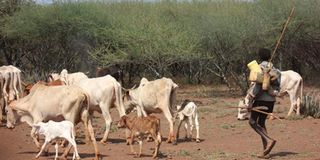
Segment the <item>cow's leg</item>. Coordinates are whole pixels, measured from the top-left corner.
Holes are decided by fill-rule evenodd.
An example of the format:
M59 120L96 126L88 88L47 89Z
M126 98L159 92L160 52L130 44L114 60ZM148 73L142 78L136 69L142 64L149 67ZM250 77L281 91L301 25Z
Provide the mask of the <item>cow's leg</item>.
M66 139L69 143L70 144L71 144L74 149L73 159L76 158L76 159L80 159L80 157L78 153L77 146L77 145L74 139L74 136L70 136L71 137L67 136ZM71 132L74 132L73 128ZM74 133L70 133L73 134L74 135Z
M106 143L107 141L108 136L110 128L111 128L111 124L112 120L109 110L109 105L104 104L100 104L100 107L102 111L103 116L105 120L106 125L106 129L103 137L101 141L99 142L103 143Z
M139 152L137 156L140 157L141 157L142 150L142 146L143 142L142 143L142 138L139 138Z
M153 156L153 158L156 158L158 154L160 145L161 143L161 137L160 132L156 133L153 133L153 134L152 138L153 136L155 143L155 150Z
M176 141L173 128L173 118L170 111L168 107L164 107L165 109L163 111L164 114L169 123L169 130L170 128L168 137L167 142L168 143L174 142L172 143L175 144L176 144L175 140Z
M17 75L18 80L17 78L18 82L18 88L19 86L18 90L19 88L19 93L22 93L22 89L21 80L21 74L22 73L18 72Z
M5 110L8 104L8 98L9 96L7 92L7 88L9 88L8 84L9 85L10 85L9 80L8 74L5 74L4 77L4 82L2 90L2 92L4 100L4 108L3 108L5 112Z
M301 99L302 98L298 97L296 103L297 109L296 113L298 114L296 115L300 115Z
M87 128L89 132L91 140L93 144L95 151L95 159L98 160L100 156L99 150L98 148L94 134L94 130L92 126L92 115L90 114L89 113L87 110L82 111L85 112L81 115L85 115L82 117L86 119L82 119L84 120L82 121L87 120L88 128ZM86 115L88 116L85 116Z
M191 140L192 140L192 135L194 126L192 118L192 116L189 116L188 119L189 127L190 125L189 135L188 139Z
M126 140L126 144L129 145L130 141L129 143L130 139L130 130L126 128L125 130Z
M9 101L14 100L15 99L16 91L14 86L15 86L14 82L15 84L15 77L14 79L15 75L15 74L11 72L9 73L10 77L9 92Z
M133 143L134 137L135 136L133 132L131 132L130 141L129 142L131 153L133 153L135 156L137 154L134 150L132 143Z
M42 145L41 149L38 154L37 154L35 158L39 158L42 152L46 146L49 141L45 140L44 144Z
M195 113L194 122L195 120L196 134L196 142L199 143L200 142L199 133L199 129L200 125L199 127L198 115L199 114Z
M179 132L181 125L183 121L184 120L179 119L179 121L176 133L176 139L180 138L179 137Z
M57 160L58 156L58 143L56 143L55 146L55 160Z
M68 139L69 143L73 146L74 150L73 159L76 158L76 159L80 159L80 157L78 153L76 142L72 139L70 139L72 138Z
M296 97L294 96L295 95L290 92L288 92L291 104L287 117L289 117L292 113L294 110L296 102Z
M12 80L13 84L12 82L13 87L16 98L19 99L19 92L17 88L18 84L18 79L17 74L16 72L12 73L13 79L13 82Z
M34 132L37 130L33 127L32 128L30 135L33 139L38 149L40 149L40 144L38 139L38 135Z
M88 113L87 111L83 111L81 115L81 118L85 128L84 134L85 132L85 143L87 144L91 143L90 138L90 136L88 128Z
M185 138L184 136L185 141L187 141L189 137L188 123L188 121L185 121L184 125L185 133Z

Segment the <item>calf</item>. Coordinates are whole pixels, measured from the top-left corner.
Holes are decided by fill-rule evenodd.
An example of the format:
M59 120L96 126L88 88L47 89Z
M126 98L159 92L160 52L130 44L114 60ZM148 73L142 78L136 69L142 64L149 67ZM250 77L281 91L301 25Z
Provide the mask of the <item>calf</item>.
M153 159L157 157L161 142L160 125L160 119L155 116L151 115L150 115L146 117L137 117L129 118L129 117L125 115L126 116L122 116L118 124L119 129L120 128L124 128L124 127L128 128L131 132L131 136L129 141L131 152L139 157L141 156L142 148L142 143L143 137L144 139L146 135L151 135L155 142L155 150L153 155ZM132 143L136 135L139 139L139 143L140 147L139 154L136 154L136 153L133 148Z
M177 117L179 118L179 122L177 130L176 137L178 140L179 136L179 130L181 126L182 122L185 122L185 133L186 131L185 139L192 138L192 133L194 125L195 123L196 131L196 142L198 143L200 142L199 135L199 125L198 116L197 107L195 103L189 100L185 100L180 107L178 104L177 109ZM190 128L189 133L188 131L188 127Z
M39 158L43 150L50 141L59 137L60 138L65 138L69 143L70 146L71 144L74 148L73 160L74 159L80 159L80 157L78 153L76 144L75 140L74 131L74 126L72 122L68 121L55 122L50 120L50 121L46 123L40 122L36 124L33 124L32 128L33 127L35 128L36 132L45 136L45 141L41 148L40 152L37 154L36 158ZM55 160L57 159L58 155L58 143L56 143L55 146L56 152L55 156Z

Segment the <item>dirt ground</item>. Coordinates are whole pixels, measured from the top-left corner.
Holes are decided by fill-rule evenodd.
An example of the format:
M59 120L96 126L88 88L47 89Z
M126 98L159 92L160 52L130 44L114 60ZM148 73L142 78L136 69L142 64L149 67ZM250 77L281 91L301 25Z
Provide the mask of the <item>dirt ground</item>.
M204 160L250 160L259 159L255 156L262 151L262 146L260 137L250 128L247 121L238 121L236 118L236 109L228 109L229 106L237 106L240 96L235 92L229 92L226 87L222 86L181 86L178 93L178 100L182 100L187 98L195 101L199 108L200 122L200 133L201 143L185 141L183 139L185 131L181 128L178 145L169 144L164 141L160 148L160 159L191 160L191 159ZM268 133L278 141L271 153L271 159L282 160L290 159L299 160L320 160L320 120L311 118L293 118L281 121L275 120L267 120ZM38 151L30 136L30 127L25 124L21 124L12 130L0 126L0 135L1 139L0 146L0 160L22 160L33 159ZM110 159L114 160L127 159L152 159L152 150L154 146L154 142L143 142L143 158L135 158L130 152L130 148L125 143L124 136L126 132L122 129L117 129L113 124L107 145L99 144L99 148L102 155L102 159ZM91 144L83 144L84 139L82 130L77 139L79 153L82 159L87 160L94 158L94 151ZM289 107L289 100L286 96L283 100L279 98L274 110L277 115L285 116ZM95 133L97 140L101 139L104 127L104 122L99 114L95 114L94 123ZM162 114L156 115L161 118L161 132L164 140L168 137L168 123ZM54 149L53 145L50 149L48 157L40 157L39 160L50 159L54 159ZM118 120L119 116L116 109L111 109L113 120ZM135 150L138 151L138 145L134 144ZM76 127L83 130L81 124ZM63 149L59 147L60 155ZM68 158L72 158L71 152Z

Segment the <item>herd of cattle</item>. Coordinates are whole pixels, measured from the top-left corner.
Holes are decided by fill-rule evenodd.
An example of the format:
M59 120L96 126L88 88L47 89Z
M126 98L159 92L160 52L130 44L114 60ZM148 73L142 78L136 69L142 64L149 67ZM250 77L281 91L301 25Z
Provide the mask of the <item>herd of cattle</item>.
M134 137L139 138L140 150L138 156L141 155L142 138L149 134L156 143L154 157L156 157L161 143L160 124L160 120L156 117L149 114L154 113L163 113L169 124L169 133L167 141L175 144L179 135L179 129L182 123L185 122L186 138L191 138L193 128L196 127L196 141L200 143L199 134L199 125L197 107L192 101L185 100L180 107L175 105L175 101L178 85L169 78L163 78L152 81L142 78L138 87L130 89L124 89L116 79L110 75L98 75L101 77L89 78L82 72L70 73L65 69L58 73L53 73L49 75L46 81L41 81L34 84L24 85L24 90L22 90L21 71L17 68L13 66L2 66L0 69L0 81L1 99L3 99L2 112L1 116L6 116L7 124L7 128L13 128L19 122L25 122L32 127L31 135L37 147L40 149L39 134L43 133L46 137L38 157L47 144L55 137L65 137L69 142L70 147L64 152L63 156L67 156L72 144L75 148L74 158L80 158L77 151L74 139L73 126L80 122L84 122L86 142L92 141L95 152L95 158L99 159L99 150L96 141L92 124L92 116L94 111L101 113L105 121L106 128L101 142L106 143L111 126L112 120L110 113L110 109L114 107L118 110L120 118L118 127L125 127L131 132L130 136L126 131L126 138L127 142L131 147L131 151L135 153L132 147ZM289 116L296 107L297 114L299 114L303 85L301 76L297 73L292 71L281 72L280 96L287 92L290 96L291 106L288 114ZM246 114L239 107L238 119L244 119ZM125 115L135 110L138 117L130 118ZM178 127L175 135L174 133L174 123L175 119L179 119ZM68 122L63 121L70 121L72 126L68 125Z
M18 122L25 122L32 127L30 134L36 145L42 151L36 156L38 157L49 141L56 137L64 137L74 146L77 153L76 147L73 143L70 129L63 129L64 126L59 123L52 123L53 121L58 122L70 121L74 125L83 122L85 129L86 142L92 141L95 152L95 158L98 159L100 154L96 141L92 124L92 117L94 111L101 113L105 121L106 127L105 132L100 142L104 143L107 141L112 121L110 113L110 109L114 107L118 110L120 117L119 127L125 127L131 132L131 136L126 132L127 143L132 144L133 138L135 137L139 138L140 150L138 157L141 153L142 138L146 136L145 134L150 135L156 143L156 151L153 157L156 157L161 142L160 127L160 120L154 116L150 115L152 113L163 113L169 123L169 135L166 142L177 143L176 138L179 134L179 130L174 134L173 128L175 119L179 117L179 128L182 122L187 121L186 129L190 128L189 137L195 124L197 132L196 141L200 143L199 136L199 126L197 110L197 106L192 102L187 100L180 106L174 106L178 85L169 78L163 78L152 81L142 78L138 87L130 89L123 89L118 81L113 77L109 75L93 78L89 78L82 72L70 73L65 69L58 73L54 73L49 75L46 82L41 81L34 84L24 85L25 90L22 90L20 77L21 71L13 66L4 66L0 68L0 75L1 89L2 93L0 98L4 99L4 105L2 105L3 114L6 118L8 128L14 128ZM39 133L45 133L45 142L42 148L39 142ZM126 116L126 115L135 110L138 116L132 119ZM71 147L71 146L62 154L65 158ZM75 153L74 158L79 158L79 154ZM50 129L50 126L57 129ZM45 132L42 128L46 128Z

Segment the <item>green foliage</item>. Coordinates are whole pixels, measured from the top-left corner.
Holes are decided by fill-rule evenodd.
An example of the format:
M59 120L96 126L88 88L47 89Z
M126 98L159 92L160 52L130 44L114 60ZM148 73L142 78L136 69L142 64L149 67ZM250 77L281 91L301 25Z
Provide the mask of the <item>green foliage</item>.
M219 1L205 1L163 1L152 3L146 3L138 1L118 2L99 1L59 2L49 5L30 5L22 7L20 11L11 15L5 16L6 22L0 29L8 42L4 50L19 57L23 57L22 61L16 60L20 67L39 72L49 72L53 70L60 71L63 67L73 71L90 71L96 65L105 66L111 64L120 64L130 72L145 74L153 77L170 76L180 76L187 77L188 81L200 83L206 80L211 81L216 76L231 87L235 85L239 86L242 90L246 89L246 76L247 71L246 64L256 58L256 52L259 47L267 47L272 49L278 37L287 18L292 6L296 6L296 11L278 52L290 57L283 60L276 57L275 61L283 64L283 70L290 69L291 58L298 60L302 64L315 70L320 70L318 54L319 48L318 41L320 34L319 30L320 24L319 16L320 12L320 3L316 0L259 0L252 2L240 2L231 0ZM132 71L133 66L138 67ZM311 56L305 56L306 52Z

